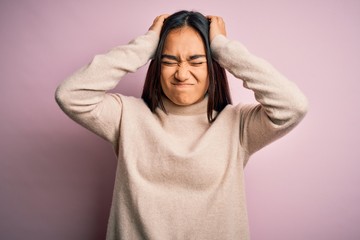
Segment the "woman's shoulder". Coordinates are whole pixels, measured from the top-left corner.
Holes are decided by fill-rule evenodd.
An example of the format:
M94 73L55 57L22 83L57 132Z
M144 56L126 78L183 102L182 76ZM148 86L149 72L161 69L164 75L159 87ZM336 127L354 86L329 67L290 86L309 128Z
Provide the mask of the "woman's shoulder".
M225 115L235 115L239 116L247 113L248 112L252 111L260 106L258 103L239 103L235 104L229 104L223 109L221 113Z
M119 100L117 101L120 101L122 106L122 112L132 112L142 114L147 113L147 112L151 113L151 112L148 106L146 105L145 101L141 98L133 96L129 96L118 93L112 95Z
M224 109L225 111L230 112L239 112L243 110L244 109L258 105L257 103L238 103L234 104L228 104Z
M137 97L133 96L128 96L120 93L116 93L112 95L114 96L114 97L119 99L119 101L121 101L123 105L136 105L140 107L142 106L147 107L145 103L142 98Z

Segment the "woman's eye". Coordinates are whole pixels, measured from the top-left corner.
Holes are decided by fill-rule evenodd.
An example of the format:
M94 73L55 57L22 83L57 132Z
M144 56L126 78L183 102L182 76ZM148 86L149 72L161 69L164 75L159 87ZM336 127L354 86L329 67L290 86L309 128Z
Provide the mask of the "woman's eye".
M162 61L162 65L163 64L167 66L175 66L179 63L175 62L172 62Z
M204 62L191 62L190 64L193 66L200 66L204 64Z

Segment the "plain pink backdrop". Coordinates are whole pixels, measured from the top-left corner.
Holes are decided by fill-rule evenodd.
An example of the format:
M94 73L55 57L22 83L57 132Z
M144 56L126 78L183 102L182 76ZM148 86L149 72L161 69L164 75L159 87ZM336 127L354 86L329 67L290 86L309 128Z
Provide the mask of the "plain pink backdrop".
M0 4L0 70L1 76L0 101L0 239L10 239L95 240L104 238L111 200L116 162L110 144L77 125L61 112L54 100L54 92L57 85L74 71L89 62L95 54L104 52L119 44L124 44L136 36L145 33L155 16L183 9L200 11L204 13L223 16L227 24L228 37L242 42L254 53L268 60L290 79L298 84L310 100L310 110L306 118L293 132L254 155L246 168L246 186L252 240L302 240L306 239L327 240L343 239L352 240L360 239L360 187L359 105L360 70L360 1L354 0L334 1L328 0L296 1L276 0L272 1L258 0L249 1L233 0L212 1L208 0L187 1L141 0L93 0L63 1L27 0L20 1L2 0ZM146 67L136 73L127 75L115 90L131 95L140 96ZM254 102L252 94L242 88L242 82L229 76L234 101Z

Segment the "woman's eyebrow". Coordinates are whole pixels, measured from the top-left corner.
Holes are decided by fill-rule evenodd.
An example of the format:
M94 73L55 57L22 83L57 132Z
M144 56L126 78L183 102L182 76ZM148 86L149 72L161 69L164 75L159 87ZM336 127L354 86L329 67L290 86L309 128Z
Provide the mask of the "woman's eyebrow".
M193 55L189 57L188 60L191 60L189 61L194 60L200 58L204 58L207 56L205 55Z
M177 61L181 60L177 57L172 55L164 54L162 56L161 54L161 59L165 58Z
M180 62L180 59L177 57L173 55L166 54L162 54L161 57L161 59L166 58L172 60L174 60ZM189 61L194 60L200 58L205 58L206 56L207 55L197 54L195 55L190 56L186 59Z

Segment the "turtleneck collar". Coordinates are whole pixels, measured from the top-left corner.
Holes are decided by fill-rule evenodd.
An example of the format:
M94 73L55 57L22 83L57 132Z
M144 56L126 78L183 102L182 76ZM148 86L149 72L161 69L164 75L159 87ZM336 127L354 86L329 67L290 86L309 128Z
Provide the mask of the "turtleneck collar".
M162 99L165 109L168 113L178 115L195 115L205 113L207 113L208 98L207 94L202 100L196 103L189 105L185 106L177 105L167 98L168 97L163 96Z

